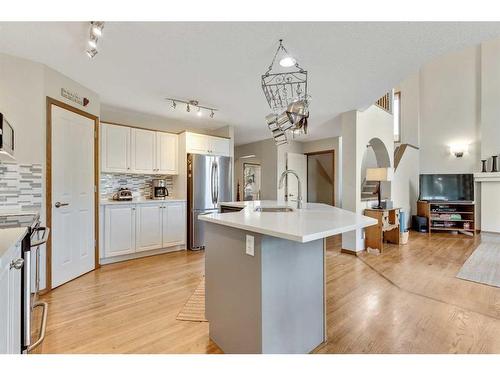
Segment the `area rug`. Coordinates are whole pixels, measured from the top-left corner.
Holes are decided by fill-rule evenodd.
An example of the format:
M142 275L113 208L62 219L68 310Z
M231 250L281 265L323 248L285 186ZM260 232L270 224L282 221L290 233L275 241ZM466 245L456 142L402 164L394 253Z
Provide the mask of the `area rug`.
M481 243L467 260L457 275L458 278L497 287L500 287L500 236L496 235L483 233L481 236Z
M176 319L184 321L207 322L207 320L205 317L205 279L203 278L193 293L189 298L179 313Z

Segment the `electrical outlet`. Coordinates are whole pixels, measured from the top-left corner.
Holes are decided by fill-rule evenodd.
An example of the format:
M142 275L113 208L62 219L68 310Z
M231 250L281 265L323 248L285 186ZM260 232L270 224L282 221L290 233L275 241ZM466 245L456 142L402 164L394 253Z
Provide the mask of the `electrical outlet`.
M246 235L246 254L251 255L249 256L254 256L254 236L250 235Z

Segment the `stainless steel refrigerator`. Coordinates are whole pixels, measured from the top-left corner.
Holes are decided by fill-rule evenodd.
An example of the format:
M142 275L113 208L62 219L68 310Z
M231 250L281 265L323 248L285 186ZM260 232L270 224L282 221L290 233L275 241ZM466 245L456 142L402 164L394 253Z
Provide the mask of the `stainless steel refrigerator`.
M188 154L187 161L188 215L188 248L192 250L199 250L204 248L204 225L203 221L198 220L198 216L211 213L218 212L218 202L232 201L231 166L231 158L223 156L215 156L195 154Z

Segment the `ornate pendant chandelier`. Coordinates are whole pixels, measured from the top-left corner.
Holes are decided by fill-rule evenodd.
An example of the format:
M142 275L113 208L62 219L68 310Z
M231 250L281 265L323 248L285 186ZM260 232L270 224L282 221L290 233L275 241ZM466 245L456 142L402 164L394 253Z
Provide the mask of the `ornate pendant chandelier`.
M262 88L269 106L273 112L266 117L267 124L272 133L277 145L289 143L287 134L291 134L293 138L297 135L307 133L307 120L309 116L309 102L310 98L307 91L307 72L288 53L280 38L278 48L268 69L261 79ZM280 72L273 72L273 68L278 55L283 55L279 62L282 67L293 69Z

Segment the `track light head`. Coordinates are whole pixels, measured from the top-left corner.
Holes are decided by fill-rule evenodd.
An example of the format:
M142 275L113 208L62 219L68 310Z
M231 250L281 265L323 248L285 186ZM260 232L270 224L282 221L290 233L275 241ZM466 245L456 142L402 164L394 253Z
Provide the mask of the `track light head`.
M214 118L214 111L212 110L211 109L210 118Z
M93 48L86 50L86 52L87 56L92 59L96 56L98 52L97 49Z
M172 101L172 108L175 109L176 109L176 105L177 105L175 101Z
M91 49L97 49L97 38L93 37L92 37L88 40L88 44Z
M190 104L188 103L186 107L186 111L189 112L190 112Z
M91 24L91 33L97 37L101 37L102 35L102 31L104 26L104 22L100 21L92 21Z

